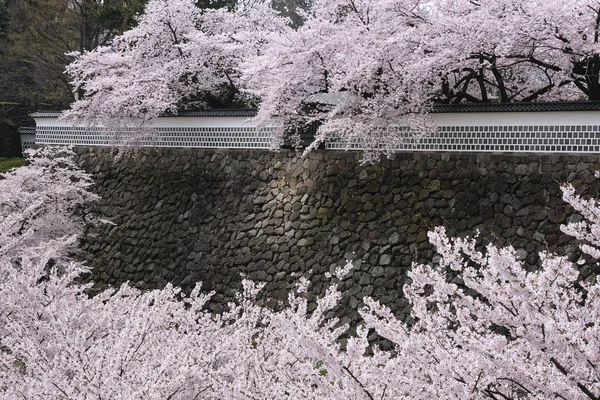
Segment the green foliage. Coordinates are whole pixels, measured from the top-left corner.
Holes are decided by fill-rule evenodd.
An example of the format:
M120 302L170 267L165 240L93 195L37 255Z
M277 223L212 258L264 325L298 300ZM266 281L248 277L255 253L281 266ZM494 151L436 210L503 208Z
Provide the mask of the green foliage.
M301 16L301 12L310 9L313 3L313 0L273 0L272 7L282 15L291 19L292 25L296 28L300 26L304 23L303 19Z
M5 3L4 0L0 0L0 38L5 37L8 32L10 17Z
M38 0L25 2L15 1L6 3L11 17L9 31L5 40L4 57L0 58L0 101L5 102L18 103L18 106L6 107L7 116L20 125L27 124L27 114L39 108L64 108L73 100L68 79L63 73L64 67L69 60L63 53L76 49L77 25L74 17L75 9L66 7L66 0Z
M4 173L14 168L17 168L25 165L27 161L25 158L0 158L0 173ZM1 176L0 179L4 179Z
M324 364L323 361L319 360L315 365L315 369L319 370L318 371L319 375L324 377L328 375L328 371L324 368Z
M136 25L136 17L142 13L147 2L147 0L133 0L129 1L105 2L103 6L99 7L90 14L91 19L98 25L115 34L120 34L132 28Z
M73 100L73 95L69 77L64 74L65 66L73 60L64 53L88 50L107 43L112 37L132 27L136 21L135 16L142 12L147 0L32 0L24 1L0 0L0 102L4 104L5 116L20 125L31 125L28 114L39 109L66 109Z
M137 22L137 17L143 13L146 4L148 0L106 0L101 3L95 2L89 4L87 15L91 24L97 27L103 32L107 33L104 39L97 42L92 48L104 44L114 36L122 33L134 27Z
M226 8L229 10L234 10L237 3L237 0L197 0L196 3L197 7L203 9L215 9Z

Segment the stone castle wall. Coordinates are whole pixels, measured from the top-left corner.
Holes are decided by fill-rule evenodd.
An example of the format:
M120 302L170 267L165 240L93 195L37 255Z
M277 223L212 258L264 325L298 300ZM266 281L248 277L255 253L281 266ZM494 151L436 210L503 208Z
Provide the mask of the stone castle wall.
M355 268L341 286L344 295L339 313L347 320L353 318L363 296L370 295L389 305L400 318L407 317L408 307L401 294L407 271L413 262L428 263L435 261L435 254L427 239L427 231L442 224L451 235L472 235L479 229L479 244L514 245L523 261L532 266L538 263L538 252L546 249L577 257L575 241L560 232L560 224L579 219L562 200L559 185L564 182L573 182L580 192L595 196L600 192L600 183L593 176L600 167L600 156L557 155L549 156L522 155L400 153L375 165L361 166L359 153L315 151L306 158L291 150L276 152L194 149L143 149L117 159L110 148L77 148L81 165L96 177L95 191L103 198L92 211L117 225L102 223L88 228L83 242L97 285L117 285L125 281L144 288L160 287L169 282L189 290L197 281L203 281L205 289L217 291L210 308L218 313L239 291L242 274L254 280L267 282L265 296L274 307L279 299L284 301L300 276L311 278L315 293L321 293L328 284L325 274L348 259L354 260ZM584 278L598 273L589 269L582 271Z

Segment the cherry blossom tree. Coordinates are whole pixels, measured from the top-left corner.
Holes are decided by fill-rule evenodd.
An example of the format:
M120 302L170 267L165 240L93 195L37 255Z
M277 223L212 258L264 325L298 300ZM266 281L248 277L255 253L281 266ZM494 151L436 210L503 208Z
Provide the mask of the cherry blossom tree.
M598 46L598 5L596 1L574 1L563 0L541 3L533 0L453 1L440 0L420 1L381 0L376 2L359 0L337 0L333 1L316 1L302 26L270 40L262 52L244 61L244 77L247 89L261 98L259 121L283 115L291 132L317 121L322 123L315 145L327 140L341 139L365 148L390 150L406 140L408 132L403 126L411 127L410 136L431 130L420 116L427 113L433 102L526 102L540 100L596 99L595 56Z
M535 271L527 271L513 249L488 246L485 253L477 251L474 239L447 239L444 228L437 228L428 235L441 257L440 265L415 265L409 275L412 281L403 290L412 307L412 315L416 323L410 327L396 320L390 310L371 299L364 299L367 305L362 314L367 326L396 343L397 357L388 363L397 378L379 383L398 390L415 385L421 388L421 393L411 394L411 398L431 398L550 399L597 399L600 394L599 364L600 350L598 318L600 307L600 281L581 281L577 267L562 256L541 253L542 267ZM597 201L581 198L570 184L563 187L563 198L584 217L585 221L568 224L562 231L583 241L582 250L596 261L600 253L599 207Z
M423 34L432 56L436 58L437 49L450 45L458 58L445 63L448 65L439 99L452 102L469 101L498 101L502 102L517 101L587 99L594 100L598 99L594 68L598 44L598 23L599 7L597 1L555 1L542 4L532 1L497 0L487 2L471 1L435 2L433 20L422 25L428 31Z
M39 150L30 150L27 167L15 169L5 175L5 179L0 181L0 254L4 254L15 245L24 250L30 243L36 245L43 241L78 234L86 221L84 206L98 197L87 190L91 184L91 177L79 169L73 160L74 153L67 149L44 148Z
M254 31L261 31L264 25L277 19L274 11L261 4L246 7L233 14L225 9L199 9L192 0L151 0L148 4L136 27L115 38L110 46L101 47L78 55L75 61L67 67L67 73L72 77L74 90L82 93L83 97L74 103L64 116L80 123L109 125L140 124L166 112L176 113L179 109L187 107L206 108L220 108L244 105L249 100L240 92L238 64L245 50L237 36ZM260 43L256 40L247 44L254 47Z
M440 267L415 266L409 275L413 282L405 288L405 294L413 306L412 316L418 321L410 328L394 319L390 311L371 300L367 300L368 312L363 314L368 325L398 345L398 358L392 361L399 378L388 382L400 389L418 380L423 392L413 398L431 398L435 397L508 399L527 398L547 399L552 398L595 399L600 392L597 367L599 358L597 317L599 284L578 283L578 270L563 257L545 254L541 271L527 272L517 259L512 248L498 249L489 245L485 254L476 251L473 239L448 239L443 229L438 229L429 235L442 258ZM446 274L450 270L459 276L461 284L449 282Z
M429 88L436 82L427 82L431 74L425 74L419 60L419 44L410 39L415 33L414 24L425 11L418 7L408 13L396 11L391 1L376 2L335 0L331 1L317 1L309 12L304 24L296 30L289 28L285 35L275 35L261 53L249 58L244 65L244 76L247 90L261 98L258 121L266 121L277 116L285 117L285 133L293 133L314 122L323 123L318 132L314 147L327 140L342 139L364 148L390 150L405 139L408 133L404 128L407 123L414 129L428 127L421 116L429 110L430 104ZM268 85L264 84L268 75Z

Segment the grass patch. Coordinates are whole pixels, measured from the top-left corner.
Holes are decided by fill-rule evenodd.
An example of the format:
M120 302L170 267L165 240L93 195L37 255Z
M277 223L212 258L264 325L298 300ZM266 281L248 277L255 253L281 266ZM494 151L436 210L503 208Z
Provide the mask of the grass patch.
M21 166L25 165L27 160L24 158L0 158L0 173L4 173L8 171L13 168L21 167ZM1 177L0 177L1 180L3 178Z

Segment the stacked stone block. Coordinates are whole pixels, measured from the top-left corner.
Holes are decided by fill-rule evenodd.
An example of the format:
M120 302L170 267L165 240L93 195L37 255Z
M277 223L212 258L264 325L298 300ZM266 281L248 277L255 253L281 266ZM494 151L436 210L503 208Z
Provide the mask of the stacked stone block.
M111 223L89 225L83 244L93 269L93 279L100 288L128 281L141 288L158 288L169 282L188 290L201 281L205 291L216 291L209 308L219 313L240 290L242 277L267 282L263 300L275 308L284 303L301 275L310 278L313 284L312 296L323 292L330 282L326 274L347 260L353 260L355 267L341 285L345 297L336 313L347 323L356 318L363 295L373 296L392 308L399 318L407 318L409 309L401 291L412 263L434 263L437 259L426 233L438 224L446 227L451 235L472 236L479 230L478 244L513 245L526 266L534 269L539 262L538 252L547 250L577 258L576 242L559 231L561 224L581 218L561 200L560 183L572 182L580 192L595 197L600 191L594 172L600 169L600 157L573 155L537 155L430 153L399 153L374 165L361 165L359 153L316 151L304 158L292 149L275 152L240 150L184 149L140 149L116 157L114 150L105 148L77 148L81 165L96 177L95 191L103 198L90 211ZM582 272L582 278L592 279L599 272L588 266Z

